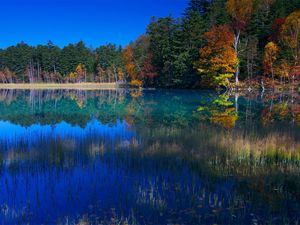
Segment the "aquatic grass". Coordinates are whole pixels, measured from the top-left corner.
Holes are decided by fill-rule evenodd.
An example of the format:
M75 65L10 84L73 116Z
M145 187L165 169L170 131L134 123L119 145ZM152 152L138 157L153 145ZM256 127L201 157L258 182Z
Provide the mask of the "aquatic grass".
M201 165L202 169L210 170L210 173L224 175L243 174L249 176L269 173L271 168L274 171L289 171L293 173L300 170L300 145L299 141L291 136L283 135L282 133L273 131L259 136L255 133L246 135L238 130L227 131L228 130L211 127L208 129L201 125L198 129L188 130L171 127L164 127L152 128L150 134L145 128L142 135L149 138L141 140L143 144L135 148L129 147L130 151L134 151L137 158L141 157L145 160L146 158L159 159L165 158L171 164L171 161L178 164L188 163L195 168L199 168L197 164ZM160 136L161 132L166 135Z
M90 92L72 91L62 92L50 91L41 93L25 91L25 100L14 102L8 107L5 103L0 103L2 119L25 126L36 124L51 124L51 133L42 136L43 127L35 133L27 132L20 137L5 138L0 141L0 153L3 163L8 162L0 169L15 181L32 178L45 178L48 187L43 187L40 179L28 184L29 192L40 186L40 193L30 199L33 203L50 194L55 187L59 187L54 196L60 201L60 193L69 196L72 201L80 198L82 193L87 194L92 202L85 205L85 201L78 200L84 207L78 214L70 216L70 224L78 224L80 217L82 223L101 224L135 224L130 214L131 206L135 209L134 217L144 225L155 219L152 215L159 215L164 224L225 224L243 224L248 222L261 223L268 220L270 224L283 222L286 216L289 223L294 218L290 213L292 208L295 212L299 207L300 172L299 157L299 128L292 122L280 127L275 124L262 124L257 113L260 108L255 106L255 113L248 112L247 120L243 120L244 105L240 104L238 121L231 129L207 121L197 120L192 114L192 110L196 110L198 100L187 95L177 97L157 95L145 93L140 97L133 97L128 93L118 95L118 92ZM12 197L16 196L17 204L24 187L23 183L8 183L6 195ZM107 192L116 194L98 205L96 200L97 196ZM56 128L57 120L74 125L60 131ZM106 124L103 134L95 132L94 128L97 123ZM74 131L82 131L84 128L89 131L83 135L75 135ZM111 207L117 208L112 216L108 211ZM288 208L275 206L285 206L287 202L294 205ZM103 212L103 203L111 203L107 207ZM121 200L116 203L110 201L115 197ZM253 221L248 218L253 213ZM61 186L64 179L68 182ZM41 206L46 206L44 201Z
M221 136L219 140L220 146L223 149L227 149L228 152L235 155L240 158L252 158L252 160L260 160L264 158L269 158L277 159L277 161L285 161L283 160L292 161L300 161L300 143L288 136L274 133L272 133L262 137L255 137L247 136L239 134L226 134Z
M299 141L289 136L275 132L271 132L262 136L252 135L245 135L238 131L229 131L216 128L205 129L202 125L198 129L188 130L179 128L162 126L154 129L143 129L143 139L134 136L129 140L117 142L112 146L101 139L94 138L75 141L72 137L67 137L63 139L59 138L55 140L51 139L47 140L43 137L37 140L36 146L45 146L44 151L32 148L30 152L24 150L29 146L24 145L24 149L19 148L24 141L20 139L21 143L15 143L16 148L11 148L7 153L2 152L3 162L11 162L18 163L18 161L35 161L40 159L54 165L73 165L75 161L79 160L78 153L83 156L82 159L94 159L114 152L125 156L129 154L132 160L145 160L148 158L164 159L173 158L177 162L185 163L189 162L193 164L198 162L220 171L225 167L232 171L240 166L239 171L243 168L249 172L254 169L262 168L273 165L279 169L284 165L290 170L297 168L300 164L300 145ZM87 146L86 150L79 150L81 146ZM166 133L162 137L160 133ZM51 148L51 151L45 150Z

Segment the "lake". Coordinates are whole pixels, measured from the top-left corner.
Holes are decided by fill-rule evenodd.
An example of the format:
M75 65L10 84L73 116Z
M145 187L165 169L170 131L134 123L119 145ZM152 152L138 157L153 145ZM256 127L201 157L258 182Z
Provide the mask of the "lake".
M0 90L0 224L7 224L265 224L300 224L300 95L296 93L249 93L245 95L218 93L206 91L162 90L148 90L142 91L121 89L113 91L83 91L61 90L35 91L31 90Z

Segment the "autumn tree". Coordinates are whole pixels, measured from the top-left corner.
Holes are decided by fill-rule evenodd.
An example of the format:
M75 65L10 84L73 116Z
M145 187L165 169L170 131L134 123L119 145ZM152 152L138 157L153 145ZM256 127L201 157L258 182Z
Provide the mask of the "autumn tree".
M142 84L142 80L139 73L135 63L134 56L134 52L132 47L131 46L127 46L124 50L123 52L123 56L125 64L125 68L127 73L130 78L132 83L140 85Z
M290 78L289 76L291 72L291 70L292 70L290 65L288 61L284 59L282 59L275 68L275 72L276 76L278 76L280 78L281 84L284 79L285 82L285 80Z
M282 27L285 22L285 19L283 18L277 18L273 21L272 26L272 31L271 31L272 33L270 37L269 38L270 41L278 41L279 39L279 37L282 31Z
M206 45L200 49L200 59L195 63L195 67L198 71L202 78L208 85L211 84L215 87L224 86L229 86L229 78L233 77L236 69L237 63L237 55L233 47L234 39L234 35L229 26L223 25L212 28L213 29L203 35L206 41Z
M183 16L177 19L170 16L163 18L152 18L146 32L124 49L111 43L98 47L94 49L86 46L83 41L73 44L69 44L61 48L50 41L45 45L31 46L22 42L16 45L0 50L0 82L76 82L84 80L103 82L114 82L128 79L134 83L159 87L182 88L199 87L203 81L207 81L210 86L227 86L229 78L235 74L236 83L241 79L248 77L250 79L262 74L262 70L273 77L291 81L299 77L300 71L299 28L300 0L188 0L187 8L183 12ZM226 32L208 38L207 33L215 31L216 26L229 25L231 29L229 36ZM222 47L214 42L224 42L230 36L230 40L233 34L232 48L229 44ZM275 43L281 48L276 57L276 50L269 42ZM79 64L84 65L85 69L76 68ZM202 79L200 81L198 73L200 73Z
M239 45L240 41L241 33L246 27L246 26L250 19L253 11L253 0L228 0L226 4L226 8L231 18L232 22L232 27L234 31L234 44L233 42L235 52L238 57L239 55ZM240 71L239 64L238 62L237 67L235 73L235 78L237 84L239 81L239 75Z
M150 53L145 60L143 64L143 67L141 71L141 75L142 75L149 85L153 85L154 83L154 78L158 76L155 66L153 64L153 57Z
M86 69L84 64L80 63L81 64L78 64L75 71L77 76L78 81L82 81L84 79L86 82Z
M72 73L69 73L67 77L64 79L69 82L75 83L77 79L77 74L74 72L70 72Z
M272 76L273 81L274 79L274 63L276 60L278 56L279 48L274 42L269 42L265 47L264 56L263 58L264 74L267 75L271 74Z
M300 64L300 11L296 11L291 14L286 18L285 22L282 27L281 36L281 40L283 41L284 45L288 47L290 49L294 62L293 61L294 66L296 66Z

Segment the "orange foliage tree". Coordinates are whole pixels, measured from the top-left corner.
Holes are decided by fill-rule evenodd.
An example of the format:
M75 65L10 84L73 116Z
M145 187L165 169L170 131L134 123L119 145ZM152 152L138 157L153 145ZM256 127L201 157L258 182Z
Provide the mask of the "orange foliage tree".
M132 47L130 46L128 46L124 49L123 53L123 57L125 64L125 68L127 73L131 80L131 83L135 85L139 86L142 84L142 80L138 71L134 58L134 52Z
M229 26L223 25L212 28L213 29L203 35L206 41L206 45L200 50L200 59L195 63L195 67L198 71L198 73L202 76L202 80L207 82L208 84L212 84L217 87L222 86L229 86L229 78L233 77L236 69L237 61L237 55L233 47L234 35Z
M274 62L276 61L279 51L279 47L273 42L269 42L265 47L264 56L263 58L264 74L267 75L271 74L273 79L274 79Z
M240 40L241 32L245 28L251 17L253 10L253 0L228 0L226 4L226 8L232 20L232 27L234 31L234 48L237 56L239 56L239 44ZM238 64L236 69L235 76L236 83L240 82L239 81L239 74L240 70L239 68L239 64Z

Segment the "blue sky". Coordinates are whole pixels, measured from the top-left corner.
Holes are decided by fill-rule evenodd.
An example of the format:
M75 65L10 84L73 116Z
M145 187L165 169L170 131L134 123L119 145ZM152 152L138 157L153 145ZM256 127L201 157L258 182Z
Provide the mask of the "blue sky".
M62 47L69 43L75 43L81 40L85 42L87 46L96 47L103 44L111 42L123 46L134 40L144 32L152 16L161 17L171 15L175 17L180 16L187 5L188 0L0 0L1 9L0 18L0 48L5 48L19 42L23 41L31 45L44 44L50 39L57 45Z

